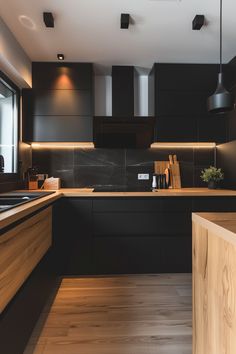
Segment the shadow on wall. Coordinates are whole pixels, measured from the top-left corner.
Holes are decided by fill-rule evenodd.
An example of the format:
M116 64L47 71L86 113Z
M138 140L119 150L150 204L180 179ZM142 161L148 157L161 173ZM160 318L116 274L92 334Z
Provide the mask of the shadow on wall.
M149 181L138 181L137 176L138 173L148 173L152 175L154 171L153 165L153 161L158 160L168 160L168 154L176 154L180 162L182 182L182 187L194 187L205 186L200 179L200 174L202 169L214 164L214 149L180 148L171 149L167 148L155 148L142 150L140 149L80 149L76 148L68 149L53 149L44 148L33 150L32 159L33 166L38 166L41 173L48 173L50 176L62 178L62 187L87 187L110 186L119 187L126 186L131 187L146 188L151 186L151 176Z
M216 163L218 168L220 167L224 171L225 177L223 184L224 189L225 188L236 189L236 140L217 146L216 152Z

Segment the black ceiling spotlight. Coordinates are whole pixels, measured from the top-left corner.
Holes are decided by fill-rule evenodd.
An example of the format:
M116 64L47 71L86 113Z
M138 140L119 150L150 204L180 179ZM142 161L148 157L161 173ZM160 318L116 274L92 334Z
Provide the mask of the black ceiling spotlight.
M52 13L50 12L43 12L43 19L46 27L53 28L54 28L54 18Z
M203 15L196 15L192 22L192 29L195 30L200 30L203 26L205 23L205 16Z
M119 28L124 29L128 29L129 27L130 19L130 15L128 14L121 14L121 27Z
M62 60L60 61L64 60L64 54L57 54L57 55L58 60Z
M216 90L214 94L208 98L208 102L207 103L208 107L208 111L212 113L224 113L228 111L231 111L234 107L234 99L233 95L226 90L224 86L223 79L223 75L222 54L222 23L222 19L223 7L222 0L220 0L220 71L218 75L218 81Z

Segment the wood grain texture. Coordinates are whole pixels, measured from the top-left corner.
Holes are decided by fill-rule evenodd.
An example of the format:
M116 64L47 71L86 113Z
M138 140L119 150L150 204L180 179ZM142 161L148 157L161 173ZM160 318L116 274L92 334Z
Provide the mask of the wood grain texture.
M52 207L49 207L28 219L12 229L0 236L0 312L2 312L6 306L13 297L29 275L42 258L52 244Z
M46 196L24 204L7 211L0 213L0 230L10 225L15 222L16 222L34 212L52 203L61 198L61 192L57 192ZM41 190L37 190L38 193Z
M196 221L193 224L193 354L205 353L212 354L232 354L236 352L236 246L213 232Z
M133 353L164 354L191 354L191 339L192 335L191 320L191 274L166 274L164 275L145 275L87 278L68 278L64 279L51 309L46 308L36 327L24 354L76 354L80 353L87 354L129 354Z

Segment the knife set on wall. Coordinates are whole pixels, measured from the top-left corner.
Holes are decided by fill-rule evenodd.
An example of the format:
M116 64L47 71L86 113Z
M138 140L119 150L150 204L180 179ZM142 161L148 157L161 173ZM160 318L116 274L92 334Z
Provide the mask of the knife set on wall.
M179 189L181 188L180 166L176 155L169 155L169 161L154 161L154 176L156 176L156 189L164 189L168 188Z

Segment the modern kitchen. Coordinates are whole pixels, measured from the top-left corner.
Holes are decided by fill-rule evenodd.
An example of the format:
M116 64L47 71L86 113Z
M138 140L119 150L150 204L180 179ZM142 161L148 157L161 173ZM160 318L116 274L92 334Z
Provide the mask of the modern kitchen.
M233 0L119 0L70 0L33 2L29 0L0 0L0 354L169 354L235 354L236 348L236 45L235 5Z

